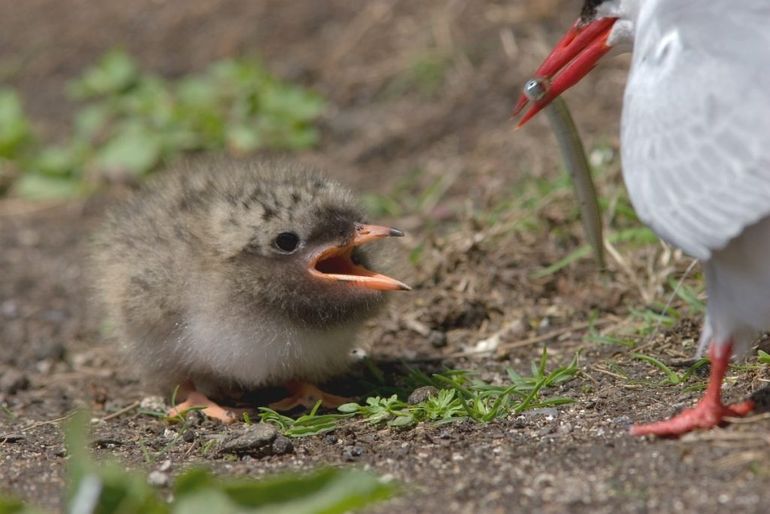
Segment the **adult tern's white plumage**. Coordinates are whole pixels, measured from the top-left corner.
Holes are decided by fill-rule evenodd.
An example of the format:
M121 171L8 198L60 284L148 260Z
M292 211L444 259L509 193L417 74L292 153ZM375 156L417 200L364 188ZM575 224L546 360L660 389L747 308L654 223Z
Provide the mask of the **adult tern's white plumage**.
M708 346L712 367L708 389L699 404L666 421L632 427L632 434L678 435L697 428L709 428L721 423L725 416L746 415L753 407L751 400L730 406L722 405L720 388L731 354L745 352L758 332L770 329L770 30L770 3L766 0L586 0L582 15L535 74L550 86L547 95L533 104L520 123L524 123L549 102L581 79L611 47L633 42L633 60L624 98L622 121L622 162L625 181L638 216L662 238L700 260L704 268L709 301L701 339L701 350ZM522 96L515 112L521 111L529 102Z

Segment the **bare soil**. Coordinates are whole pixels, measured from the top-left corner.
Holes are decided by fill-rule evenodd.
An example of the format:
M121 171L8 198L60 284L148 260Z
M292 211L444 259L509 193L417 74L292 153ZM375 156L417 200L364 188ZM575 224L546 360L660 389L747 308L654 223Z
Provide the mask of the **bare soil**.
M96 452L117 457L128 466L152 471L169 459L172 474L201 463L223 474L258 476L286 469L308 469L324 464L363 466L407 484L405 494L374 511L411 513L458 512L768 512L769 418L762 413L727 427L674 440L633 439L626 433L629 423L667 417L696 399L692 384L661 386L663 375L619 345L603 345L585 337L591 315L602 332L633 324L630 310L669 300L662 287L667 276L681 276L690 261L657 245L627 249L602 277L586 258L541 279L532 275L577 248L582 238L568 190L553 192L547 200L513 207L496 221L481 215L514 198L525 177L557 178L560 174L557 148L543 119L514 134L508 116L520 86L581 8L578 0L444 1L245 0L131 1L28 0L0 5L0 80L19 89L36 124L52 139L67 133L66 121L75 108L65 95L65 84L109 48L123 46L148 68L169 78L201 68L211 60L237 55L260 55L274 73L320 91L332 104L322 123L322 146L296 158L323 168L363 193L393 194L407 206L388 221L407 230L398 274L416 287L413 293L402 296L362 335L374 360L386 368L399 359L426 369L473 369L489 380L502 379L506 366L525 373L547 343L552 364L567 362L580 350L580 376L553 393L571 397L576 401L555 411L537 411L486 424L466 422L397 430L351 422L331 434L293 440L293 452L261 458L230 459L204 452L207 438L239 429L202 421L182 430L138 413L137 405L147 394L103 332L100 312L90 304L87 240L116 194L108 193L86 201L46 204L0 199L0 488L49 509L61 510L65 456L60 421L79 406L92 409ZM589 148L617 149L617 128L627 59L617 58L606 63L567 97ZM692 358L700 319L686 313L671 329L658 329L639 340L638 350L670 363ZM725 394L736 401L760 389L770 375L762 366L736 367L727 382ZM408 200L443 177L448 191L436 202L417 204ZM619 166L615 157L599 182L604 194L620 189ZM478 342L497 335L500 344L492 353L472 354ZM441 64L433 75L419 65L427 59ZM419 246L420 258L414 265L404 256ZM515 224L529 217L540 221L528 229Z

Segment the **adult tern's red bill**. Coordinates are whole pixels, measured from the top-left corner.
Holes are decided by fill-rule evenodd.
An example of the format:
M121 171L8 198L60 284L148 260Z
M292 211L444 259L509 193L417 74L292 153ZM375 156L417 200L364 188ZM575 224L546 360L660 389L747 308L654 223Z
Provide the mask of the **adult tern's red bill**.
M536 78L547 86L547 92L534 102L522 95L515 109L516 114L530 105L520 124L527 121L554 98L579 81L614 46L633 42L634 54L624 98L621 135L624 178L637 214L663 239L683 249L703 263L709 297L707 313L701 337L700 351L708 346L712 364L710 382L700 403L669 420L631 427L634 435L676 436L694 429L718 426L726 416L743 416L754 408L750 400L726 407L721 401L720 387L731 355L747 351L758 332L770 329L770 29L770 1L678 0L587 0L580 18L536 72Z

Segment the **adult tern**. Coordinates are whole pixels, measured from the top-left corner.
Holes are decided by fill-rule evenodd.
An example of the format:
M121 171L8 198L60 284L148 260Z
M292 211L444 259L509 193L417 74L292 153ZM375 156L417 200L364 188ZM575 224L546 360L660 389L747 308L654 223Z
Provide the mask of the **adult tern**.
M529 105L520 126L584 76L613 48L633 48L632 64L623 100L621 143L623 174L631 200L640 218L663 239L699 260L704 268L708 297L707 311L698 352L708 349L712 369L707 390L697 405L666 421L632 426L632 435L676 436L695 429L706 429L721 424L726 416L744 416L754 408L751 400L727 406L721 402L721 386L731 355L745 353L759 331L770 330L770 30L770 3L766 0L586 0L579 18L535 73L535 79L545 86L544 94L535 99L522 95L515 109L516 115Z

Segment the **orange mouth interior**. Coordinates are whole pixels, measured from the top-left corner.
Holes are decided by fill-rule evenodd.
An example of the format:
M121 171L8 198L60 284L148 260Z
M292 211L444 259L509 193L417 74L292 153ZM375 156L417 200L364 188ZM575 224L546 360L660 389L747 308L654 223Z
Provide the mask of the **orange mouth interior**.
M377 273L353 262L352 255L355 246L345 246L341 247L331 247L323 251L311 261L309 269L310 273L320 279L329 281L346 282L352 285L381 291L402 290L411 290L409 286L397 280L382 274Z

